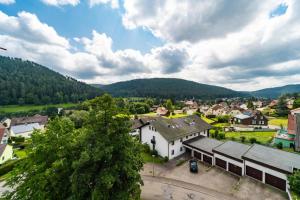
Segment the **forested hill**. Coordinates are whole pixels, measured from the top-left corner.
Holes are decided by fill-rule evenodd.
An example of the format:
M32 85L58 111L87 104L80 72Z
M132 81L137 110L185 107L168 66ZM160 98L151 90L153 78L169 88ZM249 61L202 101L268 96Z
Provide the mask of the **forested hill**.
M101 86L102 89L108 92L114 96L121 97L148 97L171 98L178 99L191 98L193 97L203 99L212 99L226 97L234 97L245 96L245 93L237 92L226 88L198 83L181 79L167 78L155 78L151 79L138 79L106 85Z
M43 66L29 61L24 61L20 59L0 56L0 105L17 104L46 104L72 102L76 102L92 98L101 94L101 90L76 80L69 77L66 77Z
M273 98L277 98L281 95L289 93L299 93L300 91L300 84L295 84L297 85L288 85L280 87L268 88L252 92L251 91L251 95L258 97Z

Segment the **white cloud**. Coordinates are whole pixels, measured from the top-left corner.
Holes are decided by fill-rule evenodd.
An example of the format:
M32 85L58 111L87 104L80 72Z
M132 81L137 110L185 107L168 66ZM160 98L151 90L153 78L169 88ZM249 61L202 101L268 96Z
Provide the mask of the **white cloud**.
M110 6L114 9L120 8L119 7L119 0L89 0L90 7L97 6L95 5L102 4L110 4Z
M80 2L80 0L40 0L44 3L51 6L63 6L68 5L75 6L79 4Z
M0 0L0 4L11 5L9 4L14 4L15 2L15 0Z

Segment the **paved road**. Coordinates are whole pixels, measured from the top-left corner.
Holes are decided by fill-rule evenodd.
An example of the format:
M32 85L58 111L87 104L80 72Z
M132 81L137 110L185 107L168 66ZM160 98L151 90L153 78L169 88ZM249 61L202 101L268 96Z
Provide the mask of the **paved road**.
M233 200L237 199L230 195L218 192L214 190L210 189L197 185L177 180L160 177L142 176L144 182L144 186L142 188L142 196L141 196L143 200L166 200L170 199L179 200Z

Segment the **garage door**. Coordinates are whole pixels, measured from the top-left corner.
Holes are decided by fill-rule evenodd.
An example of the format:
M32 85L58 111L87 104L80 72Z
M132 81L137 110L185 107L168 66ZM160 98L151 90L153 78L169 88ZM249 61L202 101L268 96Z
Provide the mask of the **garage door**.
M201 160L201 153L194 151L194 157L200 160Z
M265 183L273 186L284 191L286 191L286 182L285 180L274 176L266 173L265 176Z
M203 154L203 160L204 162L209 164L212 165L212 157L208 156Z
M216 158L216 165L226 170L226 161L222 160L223 159Z
M262 181L262 171L256 169L248 166L246 166L246 175L247 175L258 180Z
M240 176L242 176L242 168L231 163L229 163L229 171Z

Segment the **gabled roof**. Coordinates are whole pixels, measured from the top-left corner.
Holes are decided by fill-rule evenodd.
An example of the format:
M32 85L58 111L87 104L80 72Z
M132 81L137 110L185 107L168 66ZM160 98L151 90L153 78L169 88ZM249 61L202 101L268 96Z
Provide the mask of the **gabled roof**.
M243 156L244 159L249 160L249 159L266 165L281 170L285 172L292 173L294 168L299 169L300 169L300 155L293 153L291 153L276 149L268 147L262 145L254 144Z
M11 126L24 124L35 123L39 123L41 125L45 125L48 121L48 116L36 115L35 115L31 117L26 117L12 118L11 121Z
M3 128L0 127L0 142L1 142L3 137L5 133L5 130L7 129Z
M196 115L192 115L186 117L170 119L160 117L155 120L150 122L151 125L169 142L186 136L191 134L200 132L211 128L211 125L202 120L201 118Z
M37 123L32 123L30 124L16 125L11 127L11 131L12 130L14 134L18 134L28 132L34 131L36 129L41 129L41 126Z
M233 117L240 119L246 119L251 117L248 115L243 114L239 114Z

